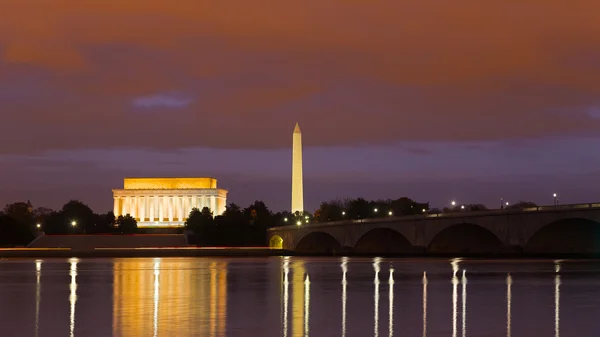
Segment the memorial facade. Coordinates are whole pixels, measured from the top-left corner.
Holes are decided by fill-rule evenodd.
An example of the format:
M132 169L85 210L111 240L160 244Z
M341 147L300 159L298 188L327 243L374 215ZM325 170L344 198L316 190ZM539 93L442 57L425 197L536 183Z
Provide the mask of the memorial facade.
M123 189L113 189L114 207L113 211L116 217L128 214L136 219L139 227L182 227L193 207L201 210L206 206L216 215L220 215L225 211L227 190L217 188L217 180L213 178L125 178Z

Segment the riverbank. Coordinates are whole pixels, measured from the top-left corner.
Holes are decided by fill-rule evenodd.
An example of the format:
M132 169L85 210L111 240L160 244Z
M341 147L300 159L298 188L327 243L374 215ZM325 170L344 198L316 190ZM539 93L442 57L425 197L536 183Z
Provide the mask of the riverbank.
M98 248L91 250L76 250L68 248L0 248L0 258L68 258L72 257L85 258L129 258L152 257L253 257L286 256L329 257L354 257L371 258L375 257L390 258L458 258L503 260L504 259L599 259L600 255L596 254L408 254L379 254L375 255L369 254L354 254L350 253L336 254L312 254L302 253L281 249L275 249L264 247L173 247L151 248Z
M87 258L125 258L148 257L202 257L206 256L221 257L255 257L278 256L293 255L293 252L284 250L259 247L167 247L163 248L98 248L91 250L74 250L67 248L8 248L0 249L0 258L68 258L72 257Z

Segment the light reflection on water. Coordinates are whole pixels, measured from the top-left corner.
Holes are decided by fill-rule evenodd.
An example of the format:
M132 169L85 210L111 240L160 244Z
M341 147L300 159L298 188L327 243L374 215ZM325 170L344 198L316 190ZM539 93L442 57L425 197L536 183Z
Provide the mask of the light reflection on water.
M0 262L0 323L3 327L3 336L30 337L32 325L35 337L74 336L98 337L111 335L117 337L152 336L156 337L181 336L237 337L258 335L268 337L370 336L377 337L385 331L388 336L468 336L505 335L509 337L516 335L593 336L600 335L600 327L596 318L600 313L600 298L588 295L600 293L600 261L533 261L405 260L342 258L284 258L213 259L180 259L176 258L134 259L85 259L7 260Z

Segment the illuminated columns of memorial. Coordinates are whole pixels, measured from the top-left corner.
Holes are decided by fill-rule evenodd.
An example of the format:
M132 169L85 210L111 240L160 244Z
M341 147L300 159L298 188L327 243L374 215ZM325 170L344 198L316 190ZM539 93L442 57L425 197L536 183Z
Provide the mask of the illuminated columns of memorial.
M216 180L212 178L126 178L122 189L113 189L113 212L116 217L128 214L136 219L139 227L170 226L183 226L185 220L193 208L201 210L206 206L215 216L223 214L226 204L227 190L216 188Z

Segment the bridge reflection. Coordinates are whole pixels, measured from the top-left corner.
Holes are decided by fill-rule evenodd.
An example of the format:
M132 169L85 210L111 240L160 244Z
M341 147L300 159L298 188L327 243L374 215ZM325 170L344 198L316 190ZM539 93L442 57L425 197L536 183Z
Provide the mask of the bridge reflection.
M311 282L306 262L300 261L294 261L286 257L282 262L282 303L282 336L288 336L288 328L291 324L291 335L295 337L303 336L308 337L310 333L310 313L311 301L310 292ZM380 258L376 258L371 261L373 277L372 281L373 325L372 333L373 337L380 337L382 325L380 311L382 306L387 306L387 336L392 337L397 320L394 310L397 268L387 266L386 261ZM451 325L451 336L456 337L460 336L466 337L468 329L468 296L469 276L461 259L454 259L450 261L451 272L449 276L451 287L451 304L452 308ZM352 272L350 268L350 258L344 257L340 262L341 306L340 310L341 322L340 336L345 337L352 328L348 326L348 316L347 318L349 276ZM512 310L514 275L507 273L505 278L506 336L511 337L513 321ZM421 277L422 337L428 336L428 292L431 281L425 270ZM560 289L561 285L560 266L560 260L555 263L554 289L555 337L560 337ZM387 274L387 294L380 289L386 284L382 280L382 273ZM290 315L287 310L290 306L289 293L292 293L291 305L292 311ZM361 310L361 315L368 313ZM335 316L335 312L327 314Z

